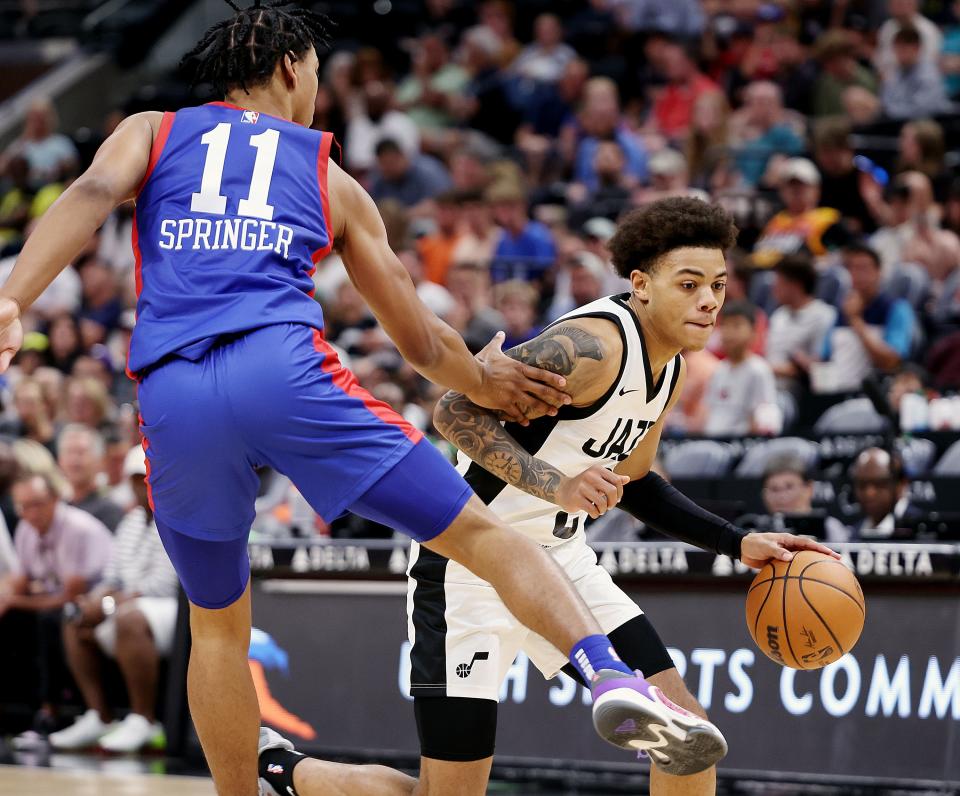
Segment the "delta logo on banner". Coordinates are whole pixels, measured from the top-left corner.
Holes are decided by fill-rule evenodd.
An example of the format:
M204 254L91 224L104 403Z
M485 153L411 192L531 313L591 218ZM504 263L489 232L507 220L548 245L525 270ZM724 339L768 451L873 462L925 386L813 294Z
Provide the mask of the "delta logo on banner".
M259 117L259 112L253 111L244 111L242 117L242 122L244 123L257 124Z

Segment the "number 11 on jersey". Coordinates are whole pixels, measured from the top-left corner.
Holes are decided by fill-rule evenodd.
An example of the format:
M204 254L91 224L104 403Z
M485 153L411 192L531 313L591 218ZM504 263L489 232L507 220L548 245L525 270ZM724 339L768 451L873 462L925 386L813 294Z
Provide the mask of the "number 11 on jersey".
M192 194L190 211L218 215L226 215L227 197L220 194L225 161L232 127L229 123L221 123L202 136L200 140L207 150L201 181L200 192ZM267 202L274 169L280 134L276 129L269 129L252 137L248 141L257 151L248 196L238 202L237 215L273 221L274 207Z

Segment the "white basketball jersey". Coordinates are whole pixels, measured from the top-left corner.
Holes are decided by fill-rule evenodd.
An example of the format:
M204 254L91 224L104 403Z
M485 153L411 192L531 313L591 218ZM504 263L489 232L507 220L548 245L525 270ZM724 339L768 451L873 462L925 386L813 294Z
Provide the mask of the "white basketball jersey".
M563 406L557 416L537 419L525 427L508 422L505 427L527 452L552 465L568 476L575 476L597 463L612 469L633 451L662 414L675 388L680 370L680 355L669 362L655 384L639 322L628 303L629 293L603 298L568 313L553 323L554 327L574 318L605 318L618 327L623 343L623 355L618 374L612 385L598 401L586 407ZM458 457L458 469L481 499L509 526L526 534L545 547L554 546L582 534L587 514L583 512L570 516L553 504L505 483L473 462L461 452Z

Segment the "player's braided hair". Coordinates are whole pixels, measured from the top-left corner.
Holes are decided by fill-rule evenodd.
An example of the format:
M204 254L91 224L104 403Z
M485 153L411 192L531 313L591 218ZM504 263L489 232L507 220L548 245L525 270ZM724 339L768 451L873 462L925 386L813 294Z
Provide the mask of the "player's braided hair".
M193 83L211 83L221 95L236 87L245 89L268 82L273 74L277 63L288 52L298 59L311 48L329 45L329 28L332 23L323 15L299 7L285 8L292 4L287 0L256 1L253 6L243 9L231 0L224 0L236 13L230 18L213 25L194 48L184 56L181 65L193 72Z

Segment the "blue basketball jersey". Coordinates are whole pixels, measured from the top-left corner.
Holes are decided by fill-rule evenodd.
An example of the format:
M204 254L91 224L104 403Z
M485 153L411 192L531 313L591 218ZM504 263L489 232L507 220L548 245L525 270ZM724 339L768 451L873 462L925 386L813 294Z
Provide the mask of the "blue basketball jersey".
M219 337L278 323L300 323L322 329L322 311L313 298L312 276L318 261L330 251L332 240L326 178L332 136L284 120L220 102L167 114L156 137L147 173L137 199L133 242L136 260L137 320L130 347L128 369L133 375L173 352L192 360L201 357Z

